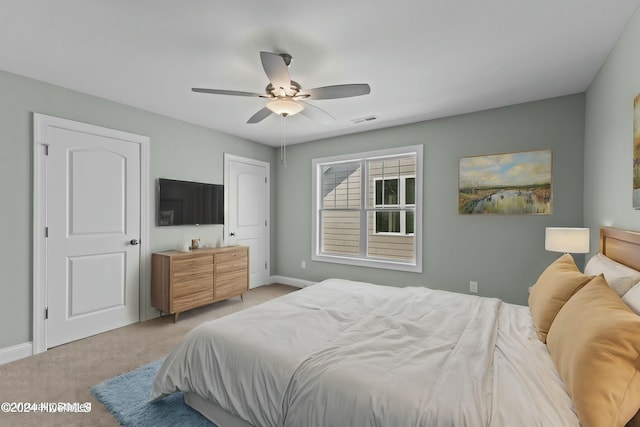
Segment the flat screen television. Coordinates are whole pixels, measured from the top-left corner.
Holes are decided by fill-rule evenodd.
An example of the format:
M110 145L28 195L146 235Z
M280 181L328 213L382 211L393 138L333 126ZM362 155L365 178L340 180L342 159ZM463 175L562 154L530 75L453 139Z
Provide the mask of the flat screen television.
M159 178L158 183L158 195L157 226L224 224L224 186L219 184L212 184Z

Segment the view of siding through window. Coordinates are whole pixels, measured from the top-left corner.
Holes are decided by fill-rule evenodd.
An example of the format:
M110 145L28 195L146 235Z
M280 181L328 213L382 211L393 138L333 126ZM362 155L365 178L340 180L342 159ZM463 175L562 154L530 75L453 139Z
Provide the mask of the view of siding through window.
M322 166L322 184L323 196L321 217L322 231L322 252L350 255L360 255L360 223L362 203L362 162L352 162L326 166Z
M364 256L368 258L406 262L415 262L415 191L416 155L321 165L322 192L321 221L321 251L324 253L351 256ZM363 170L366 170L367 196L363 201L364 189ZM364 216L366 222L361 221Z

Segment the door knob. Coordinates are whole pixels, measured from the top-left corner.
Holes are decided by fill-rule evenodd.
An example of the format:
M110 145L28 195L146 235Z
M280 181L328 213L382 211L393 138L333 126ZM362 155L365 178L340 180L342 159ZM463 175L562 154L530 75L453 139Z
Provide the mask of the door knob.
M231 232L230 235L230 236L234 237L232 236L236 236L236 233L235 232Z
M138 245L139 243L140 242L136 239L131 239L129 243L132 245Z

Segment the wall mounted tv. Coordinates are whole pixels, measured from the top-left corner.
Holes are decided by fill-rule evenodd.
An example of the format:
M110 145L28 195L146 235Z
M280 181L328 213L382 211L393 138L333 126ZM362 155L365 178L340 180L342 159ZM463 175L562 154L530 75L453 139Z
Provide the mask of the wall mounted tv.
M224 185L173 180L158 178L158 194L157 226L185 225L224 224Z

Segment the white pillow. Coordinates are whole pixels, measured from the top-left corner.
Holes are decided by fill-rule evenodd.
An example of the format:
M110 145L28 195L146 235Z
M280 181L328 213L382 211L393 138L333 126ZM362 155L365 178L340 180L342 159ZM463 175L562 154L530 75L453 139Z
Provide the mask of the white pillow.
M640 282L635 285L622 297L622 301L626 303L636 314L640 315Z
M584 275L594 275L603 274L606 281L613 290L621 297L638 282L640 282L640 272L624 265L616 262L599 253L591 258L586 265Z

